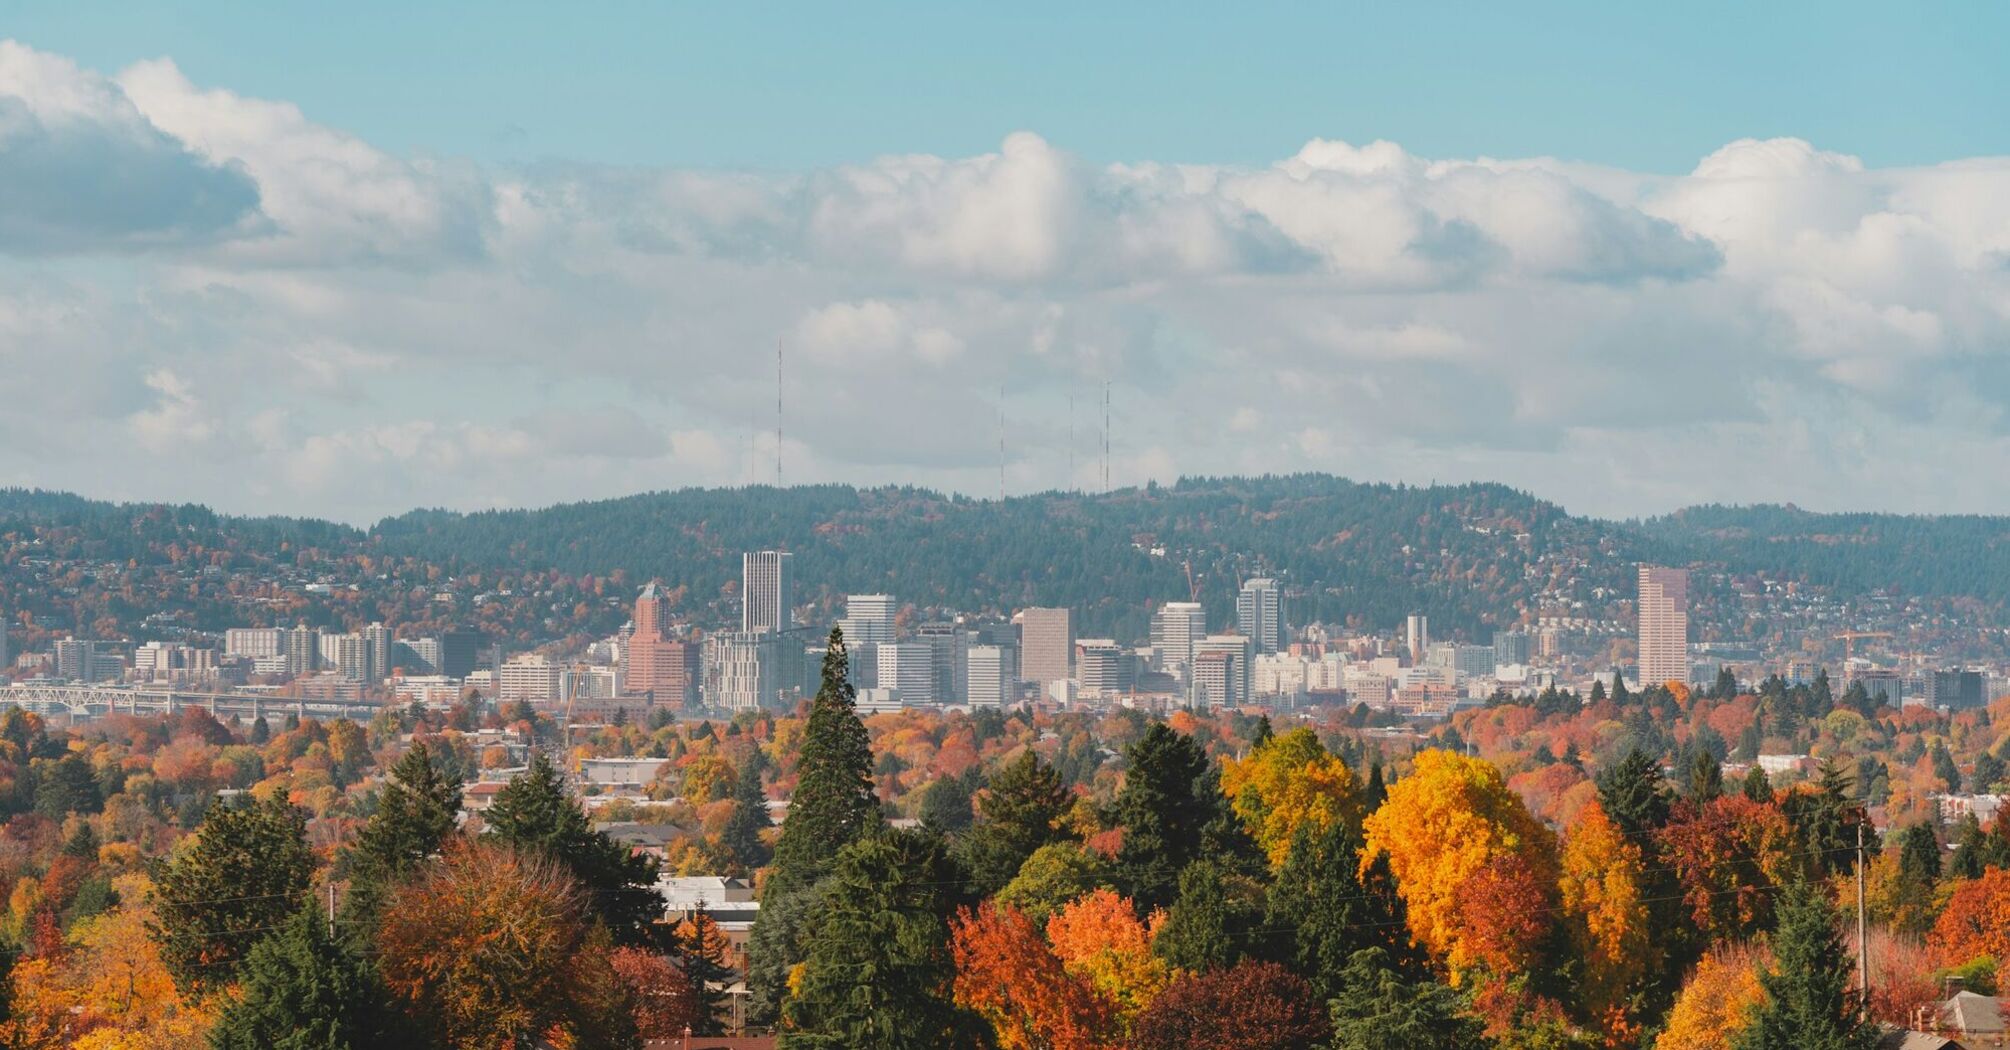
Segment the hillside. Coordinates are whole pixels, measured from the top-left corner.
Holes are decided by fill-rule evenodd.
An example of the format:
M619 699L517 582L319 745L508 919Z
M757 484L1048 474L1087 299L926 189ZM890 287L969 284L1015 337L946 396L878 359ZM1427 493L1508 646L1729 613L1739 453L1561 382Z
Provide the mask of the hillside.
M1052 492L987 502L905 487L680 490L528 510L483 512L413 511L362 530L307 519L227 517L195 506L118 505L40 491L0 490L0 608L20 611L36 630L67 631L80 622L100 638L171 625L195 631L248 622L469 622L521 643L593 634L619 625L633 588L653 577L681 590L685 610L704 623L735 619L739 552L776 545L797 552L798 598L835 614L845 592L886 591L927 609L1001 612L1036 603L1077 608L1083 634L1142 637L1151 606L1188 595L1188 564L1213 623L1228 622L1240 579L1272 574L1286 581L1294 617L1389 628L1414 611L1431 615L1440 635L1485 638L1494 627L1547 611L1594 617L1623 617L1635 562L1664 561L1808 582L1845 597L1886 589L1981 610L1998 623L2010 592L2010 518L1819 515L1782 507L1700 507L1639 523L1573 517L1558 506L1499 485L1413 487L1363 484L1319 474L1194 480L1098 495ZM1736 608L1721 585L1698 579L1698 611Z

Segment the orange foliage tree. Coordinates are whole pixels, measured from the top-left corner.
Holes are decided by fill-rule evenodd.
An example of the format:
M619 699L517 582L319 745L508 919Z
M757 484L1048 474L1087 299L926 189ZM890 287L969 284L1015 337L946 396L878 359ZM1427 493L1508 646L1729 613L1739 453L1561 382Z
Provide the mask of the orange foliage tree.
M1757 930L1770 917L1773 891L1793 877L1795 845L1791 827L1777 805L1756 802L1739 795L1726 795L1699 807L1678 807L1677 819L1657 832L1662 856L1677 878L1688 918L1708 940L1740 940Z
M1163 989L1170 978L1169 967L1151 951L1151 938L1164 915L1155 912L1149 925L1140 921L1130 900L1108 889L1098 889L1061 908L1048 920L1047 933L1055 954L1069 973L1083 977L1099 994L1114 1003L1119 1020L1126 1026Z
M1412 937L1445 966L1455 985L1473 967L1514 968L1528 963L1517 946L1526 943L1524 934L1505 938L1490 927L1500 920L1490 912L1498 895L1513 891L1523 912L1547 919L1556 912L1557 860L1554 836L1530 814L1519 797L1507 789L1497 768L1487 762L1439 749L1417 754L1413 773L1391 787L1385 803L1365 822L1364 872L1376 856L1386 854L1405 904ZM1490 869L1496 870L1479 891L1466 888ZM1500 868L1513 857L1519 861L1512 871Z
M1084 976L1069 972L1030 919L1015 909L988 904L961 913L953 924L951 945L957 969L953 992L957 1003L977 1012L993 1028L1000 1050L1098 1050L1115 1045L1116 1004L1098 993Z
M1643 899L1644 863L1641 848L1628 839L1596 801L1589 804L1566 836L1562 854L1561 901L1571 937L1584 966L1582 984L1584 1002L1594 1015L1606 1015L1624 1002L1631 984L1648 972L1654 958L1647 906Z
M1654 1050L1724 1050L1749 1023L1749 1012L1765 996L1759 978L1766 959L1756 948L1741 946L1721 946L1706 954L1681 991L1654 1046Z
M696 1026L699 1021L700 1001L685 974L665 956L643 948L616 948L608 956L610 967L625 986L631 1002L637 1034L646 1039L669 1039L681 1036L687 1026Z
M1990 867L1980 877L1962 881L1957 884L1927 940L1942 966L1958 966L1984 956L2000 960L2010 959L2010 870Z

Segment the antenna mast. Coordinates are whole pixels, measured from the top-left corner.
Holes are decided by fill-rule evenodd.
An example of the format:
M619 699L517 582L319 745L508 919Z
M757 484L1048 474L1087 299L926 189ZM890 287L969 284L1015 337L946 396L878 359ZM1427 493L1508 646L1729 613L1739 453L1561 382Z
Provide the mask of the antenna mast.
M1004 402L1005 390L1001 384L998 405L998 453L999 475L999 499L1002 504L1005 498L1005 474L1006 470L1005 449L1005 425Z
M1110 383L1106 380L1104 387L1103 463L1103 485L1105 496L1110 492Z
M778 335L776 351L776 412L775 443L775 463L776 485L778 489L782 487L783 478L782 444L783 440L783 348L782 339Z

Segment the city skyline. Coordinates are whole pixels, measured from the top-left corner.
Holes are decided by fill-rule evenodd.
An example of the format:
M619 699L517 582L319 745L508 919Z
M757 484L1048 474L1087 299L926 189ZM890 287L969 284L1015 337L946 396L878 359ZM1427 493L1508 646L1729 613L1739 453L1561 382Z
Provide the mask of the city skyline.
M248 69L175 32L63 49L80 34L43 15L48 37L0 46L0 96L23 117L0 161L19 198L0 219L6 330L0 483L360 521L421 506L522 507L690 485L786 482L918 483L971 495L1130 486L1184 476L1316 470L1384 481L1502 481L1586 514L1644 516L1695 503L1789 501L1816 508L2010 512L2010 498L1971 477L2010 470L2002 254L2010 249L2010 146L1981 128L1901 148L1882 110L1802 105L1691 129L1677 158L1552 134L1494 140L1446 126L1447 109L1397 118L1354 109L1266 131L1265 145L1104 143L1041 107L975 122L960 136L915 127L860 154L813 150L778 166L722 141L686 158L622 161L602 143L519 161L417 140L281 71ZM1964 113L2003 75L1998 64L1953 62L1910 84L1921 102Z

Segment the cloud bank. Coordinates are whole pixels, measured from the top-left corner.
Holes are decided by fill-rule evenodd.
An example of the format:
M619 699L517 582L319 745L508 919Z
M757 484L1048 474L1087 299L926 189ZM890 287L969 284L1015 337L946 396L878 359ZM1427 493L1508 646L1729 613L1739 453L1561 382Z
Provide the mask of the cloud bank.
M2010 495L1986 481L2010 472L2010 158L1965 158L1923 168L1877 169L1797 139L1733 141L1679 175L1640 173L1547 158L1426 159L1392 143L1317 139L1267 167L1088 162L1028 131L977 157L892 156L853 166L785 173L644 169L555 161L508 169L387 153L288 104L192 83L165 58L105 76L18 44L0 46L0 290L0 482L360 520L418 505L515 506L701 483L788 481L908 481L984 495L998 491L1000 434L1007 491L1100 485L1104 384L1110 388L1111 481L1125 485L1195 473L1324 470L1372 480L1503 480L1588 512L1640 515L1703 500L1795 500L1812 506L2010 512ZM783 446L774 443L777 349L785 359Z

